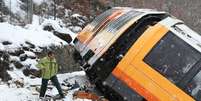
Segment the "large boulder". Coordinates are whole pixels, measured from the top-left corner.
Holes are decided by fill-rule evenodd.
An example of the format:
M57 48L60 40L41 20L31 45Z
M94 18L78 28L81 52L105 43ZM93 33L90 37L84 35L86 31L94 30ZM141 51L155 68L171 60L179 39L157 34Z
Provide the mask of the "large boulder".
M18 61L14 61L14 63L13 63L16 68L19 69L21 69L25 66L23 64Z
M55 56L57 61L60 66L60 71L58 72L63 73L65 73L70 72L82 70L80 68L79 62L78 64L73 58L73 54L75 50L75 48L73 46L69 45L67 46L62 47L58 48L55 48L54 53L55 51Z

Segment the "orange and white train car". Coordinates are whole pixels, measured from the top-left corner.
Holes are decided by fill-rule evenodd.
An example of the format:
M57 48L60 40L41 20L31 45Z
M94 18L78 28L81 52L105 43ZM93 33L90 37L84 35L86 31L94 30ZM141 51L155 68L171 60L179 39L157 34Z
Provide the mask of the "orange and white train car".
M156 11L147 9L136 9L124 7L116 7L118 8L113 8L101 14L82 30L74 41L75 46L81 57L82 65L91 82L95 83L98 88L112 101L142 101L146 100L151 101L201 101L201 36L188 27L180 20L179 20L165 12Z

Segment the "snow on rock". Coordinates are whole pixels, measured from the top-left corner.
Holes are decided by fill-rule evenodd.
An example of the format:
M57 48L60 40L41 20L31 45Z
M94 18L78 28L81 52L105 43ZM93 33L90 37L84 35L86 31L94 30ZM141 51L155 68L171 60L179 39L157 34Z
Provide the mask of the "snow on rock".
M81 27L77 26L70 26L69 29L70 29L74 32L78 33L83 29ZM76 36L75 35L75 37L76 37ZM74 40L74 37L73 38Z
M77 27L79 28L75 27L70 27L66 28L65 26L67 25L63 23L61 19L57 18L56 20L43 18L36 15L33 15L33 19L32 24L29 24L25 26L26 29L33 30L37 31L44 30L44 28L48 26L53 28L52 30L56 31L57 32L65 34L69 34L72 38L73 40L77 35L76 33L71 31L72 29L78 31L79 31L83 28Z
M65 24L64 25L60 19L55 20L49 19L45 19L41 25L40 28L44 28L46 26L51 26L52 27L54 31L64 34L67 34L71 36L72 40L74 40L77 35L74 31L73 33L70 29L72 28L67 28L66 29ZM74 27L72 27L75 29L78 29ZM79 30L80 32L81 27ZM73 42L70 43L73 44Z
M25 51L25 54L29 56L33 56L34 58L35 54L34 53L29 51Z
M79 23L84 23L86 22L82 19L79 18L85 17L79 14L73 14L72 17L76 18L81 22Z
M15 56L10 56L10 61L20 61L19 57Z
M7 41L12 42L12 44L7 46L5 46L2 48L9 49L15 49L19 47L27 41L37 46L43 47L53 45L55 45L68 44L64 41L63 41L49 32L41 30L40 31L28 30L18 26L14 26L7 23L0 23L0 29L1 27L0 34L0 42Z
M45 20L41 25L43 26L43 27L48 25L53 27L55 30L55 31L59 31L58 32L72 35L76 34L74 33L70 30L62 26L62 24L63 26L62 21L58 20L46 19Z
M39 69L35 66L37 65L37 61L34 59L26 59L25 61L21 62L22 64L26 66L30 66L30 68L35 69Z
M81 15L79 14L73 14L72 17L81 17Z

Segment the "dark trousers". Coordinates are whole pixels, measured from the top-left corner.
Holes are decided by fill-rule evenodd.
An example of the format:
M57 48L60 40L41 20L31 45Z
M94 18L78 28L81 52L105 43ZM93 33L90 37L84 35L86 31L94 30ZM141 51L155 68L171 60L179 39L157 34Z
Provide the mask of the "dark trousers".
M47 89L48 81L51 80L51 82L52 82L54 86L56 86L57 89L61 97L64 97L61 87L59 83L56 75L54 76L49 79L42 79L42 83L40 93L40 97L44 97L45 93Z

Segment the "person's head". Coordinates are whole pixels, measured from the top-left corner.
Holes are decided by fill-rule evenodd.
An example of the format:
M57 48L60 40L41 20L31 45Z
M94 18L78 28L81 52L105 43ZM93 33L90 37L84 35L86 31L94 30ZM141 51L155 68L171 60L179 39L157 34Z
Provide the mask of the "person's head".
M51 51L49 51L47 55L48 55L49 58L54 58L54 53Z

